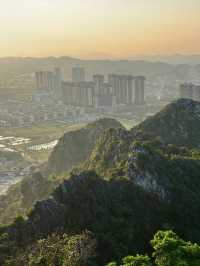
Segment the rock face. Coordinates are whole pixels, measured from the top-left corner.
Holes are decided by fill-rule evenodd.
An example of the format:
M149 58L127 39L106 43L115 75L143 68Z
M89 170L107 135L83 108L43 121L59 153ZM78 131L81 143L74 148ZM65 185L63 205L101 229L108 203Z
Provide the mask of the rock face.
M110 179L122 176L127 178L133 181L147 191L157 193L163 199L171 200L172 196L172 191L174 186L178 182L187 181L189 186L190 179L196 172L196 176L200 178L200 174L197 172L199 167L199 157L194 158L190 149L199 147L200 143L200 103L190 100L181 99L169 105L162 111L153 117L140 124L129 132L124 129L114 129L106 131L97 142L89 159L85 164L85 169L94 169L98 174L103 175ZM188 167L183 167L185 163ZM180 179L182 176L182 181Z
M128 158L128 154L129 148L133 139L129 131L126 130L122 128L117 128L119 129L110 129L104 132L101 136L97 141L95 147L87 161L84 165L84 168L91 170L91 169L95 169L95 170L98 174L106 176L108 171L111 169L122 168L120 165L122 166L124 161L125 162Z
M156 161L155 154L153 155L151 150L148 149L148 145L146 146L142 143L133 143L129 151L129 157L127 165L127 175L130 179L134 181L134 183L143 188L144 190L158 194L162 199L166 199L167 189L163 184L162 186L162 175L158 177ZM158 160L159 156L157 153L157 158ZM150 166L149 164L150 161Z
M51 155L47 165L47 172L53 174L53 173L58 174L71 170L73 167L78 165L86 160L90 154L97 140L106 129L113 128L122 128L122 126L117 120L105 118L89 124L86 127L79 130L67 133L61 138L58 144L55 148Z

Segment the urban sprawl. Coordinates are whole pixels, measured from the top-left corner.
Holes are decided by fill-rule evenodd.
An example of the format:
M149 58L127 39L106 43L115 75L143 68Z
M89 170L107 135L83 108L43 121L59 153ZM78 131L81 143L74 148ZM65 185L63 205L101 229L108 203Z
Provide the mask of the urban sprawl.
M44 70L35 72L32 77L34 88L32 95L27 99L22 101L6 98L0 102L0 127L14 127L29 126L35 123L57 121L55 122L79 123L92 121L103 116L109 116L135 120L137 122L142 120L151 115L163 107L165 103L179 97L184 98L188 98L200 101L200 86L196 84L177 81L177 85L172 87L166 84L164 92L165 101L162 104L161 96L157 97L157 101L151 100L155 98L155 90L158 95L163 82L158 76L160 83L156 84L155 80L150 81L143 75L136 76L128 74L108 74L107 76L99 74L95 74L88 80L85 73L85 68L80 66L76 66L72 68L71 80L64 80L62 76L62 70L58 67L51 71ZM176 92L175 88L176 86L179 88Z

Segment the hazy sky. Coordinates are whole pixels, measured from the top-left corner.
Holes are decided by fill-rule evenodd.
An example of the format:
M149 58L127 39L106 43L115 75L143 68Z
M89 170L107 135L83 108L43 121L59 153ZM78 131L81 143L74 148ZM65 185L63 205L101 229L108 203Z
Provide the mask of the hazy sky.
M165 54L184 53L191 54L200 53L200 0L0 0L0 56L46 56L53 55L57 56L64 55L86 57L127 57L142 54Z

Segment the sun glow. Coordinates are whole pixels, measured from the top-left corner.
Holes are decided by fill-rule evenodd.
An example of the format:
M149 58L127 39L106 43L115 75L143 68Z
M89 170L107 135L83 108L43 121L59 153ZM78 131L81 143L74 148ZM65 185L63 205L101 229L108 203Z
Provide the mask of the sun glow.
M0 19L0 56L37 56L60 55L69 55L87 57L128 57L136 54L185 53L200 53L200 19L199 15L200 3L198 0L185 1L187 0L134 0L67 0L1 0Z

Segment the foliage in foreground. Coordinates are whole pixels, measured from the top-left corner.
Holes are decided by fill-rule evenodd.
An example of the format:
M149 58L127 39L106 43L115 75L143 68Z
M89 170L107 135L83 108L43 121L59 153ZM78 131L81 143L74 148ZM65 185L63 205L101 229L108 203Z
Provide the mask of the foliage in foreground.
M151 258L148 256L139 255L135 256L128 256L123 259L120 266L174 266L200 266L200 246L196 244L192 244L191 242L187 242L178 237L174 232L170 231L159 231L154 237L154 238L151 242L152 248L153 246L154 251ZM116 266L119 265L115 262L111 262L106 266Z
M11 257L5 261L4 266L89 266L102 265L97 262L97 242L94 235L90 232L86 231L80 235L69 236L65 234L54 234L44 239L39 240L25 249L18 250L17 254ZM121 263L113 262L106 265L109 266L200 266L200 246L183 240L172 231L158 231L151 242L153 250L152 256L144 255L128 256L122 259ZM4 247L0 246L1 250Z
M45 239L38 240L37 243L30 246L25 250L18 251L17 255L6 260L4 264L6 266L67 266L71 266L94 265L94 259L96 255L96 241L93 235L89 232L86 232L80 235L69 236L65 234L62 235L54 234Z

